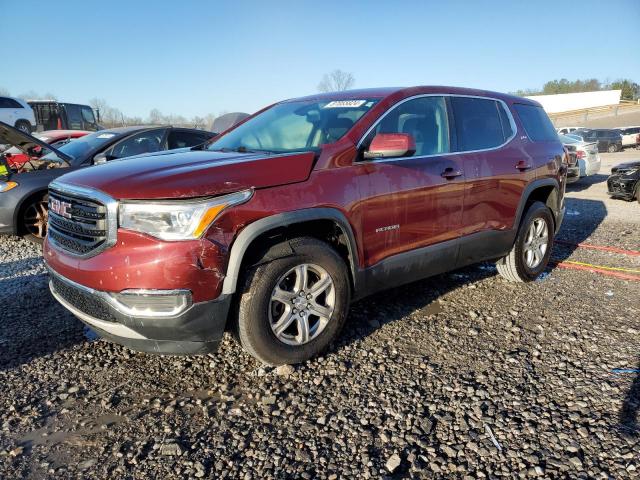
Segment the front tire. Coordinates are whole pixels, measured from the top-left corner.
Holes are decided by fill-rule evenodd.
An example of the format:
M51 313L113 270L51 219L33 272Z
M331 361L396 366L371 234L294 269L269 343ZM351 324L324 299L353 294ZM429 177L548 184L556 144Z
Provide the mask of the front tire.
M300 237L274 245L245 275L239 306L236 333L242 347L261 362L271 365L295 364L303 362L323 352L340 332L347 316L350 300L350 286L347 266L338 253L326 243L310 237Z
M47 230L48 212L48 194L43 194L45 195L33 197L27 201L22 210L20 229L25 239L37 244L42 245Z
M610 153L614 153L618 151L618 150L615 144L610 144L608 147L608 152Z
M527 211L525 216L520 225L514 245L508 255L499 260L496 264L499 274L508 280L515 282L529 282L534 280L544 271L548 264L553 244L554 234L554 221L550 210L543 202L534 202Z

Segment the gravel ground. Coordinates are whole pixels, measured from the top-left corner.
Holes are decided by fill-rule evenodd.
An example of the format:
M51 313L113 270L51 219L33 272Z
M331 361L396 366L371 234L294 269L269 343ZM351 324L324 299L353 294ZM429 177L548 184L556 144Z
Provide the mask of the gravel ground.
M396 478L459 477L638 478L640 467L640 374L612 372L613 368L640 369L640 283L589 272L559 268L550 269L542 280L527 285L511 284L498 277L492 264L479 265L389 291L356 304L341 339L326 356L293 368L264 369L227 338L217 354L198 357L161 357L138 353L93 337L49 295L39 249L17 238L0 237L0 478ZM602 183L597 179L570 188L568 206L570 211L559 237L563 241L640 249L640 205L599 197ZM558 244L553 255L557 259L640 270L640 258Z

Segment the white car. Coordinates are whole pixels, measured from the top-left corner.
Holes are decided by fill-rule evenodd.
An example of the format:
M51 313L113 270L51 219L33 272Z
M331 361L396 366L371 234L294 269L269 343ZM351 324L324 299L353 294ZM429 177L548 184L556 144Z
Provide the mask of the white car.
M580 177L588 176L597 174L599 172L601 165L601 160L598 151L598 146L597 142L588 142L584 141L579 137L570 134L568 135L560 135L560 139L564 145L571 145L576 147L576 154L580 171Z
M618 128L622 136L622 147L625 148L633 147L640 148L640 126L631 126L629 127L622 127Z
M576 130L582 129L585 127L575 126L568 126L570 127L566 127L558 128L557 131L558 134L567 134L572 132Z
M1 121L22 131L29 134L36 128L36 122L34 113L31 107L23 100L16 98L0 96L0 121Z

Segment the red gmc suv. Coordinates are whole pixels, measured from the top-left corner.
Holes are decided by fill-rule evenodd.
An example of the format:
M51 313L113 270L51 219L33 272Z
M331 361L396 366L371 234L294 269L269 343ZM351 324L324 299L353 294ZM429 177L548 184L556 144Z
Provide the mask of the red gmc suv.
M500 273L511 281L533 281L545 268L563 215L566 168L562 144L542 107L534 101L492 92L448 87L418 87L346 91L284 101L263 109L205 145L185 151L164 152L124 162L116 161L64 175L50 184L49 231L43 252L50 272L50 289L57 300L102 336L135 349L149 352L194 354L215 351L226 329L233 330L244 348L263 362L274 365L301 362L318 354L336 337L346 320L350 302L384 289L481 261L495 260Z

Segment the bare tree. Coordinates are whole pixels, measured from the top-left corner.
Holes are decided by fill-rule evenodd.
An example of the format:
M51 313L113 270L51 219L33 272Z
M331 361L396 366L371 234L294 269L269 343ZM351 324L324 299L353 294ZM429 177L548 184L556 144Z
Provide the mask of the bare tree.
M320 92L330 92L348 90L354 85L355 81L353 74L337 69L329 73L324 75L322 80L317 87Z
M159 110L154 108L150 111L148 119L148 123L151 124L157 125L165 123L164 118L162 114Z
M10 96L10 91L3 87L0 87L0 95L3 96Z
M215 120L217 117L214 113L210 113L205 116L205 124L204 128L208 130L212 130L213 124Z
M110 108L105 100L100 98L95 97L89 100L89 104L96 113L99 122L103 122L108 109Z

